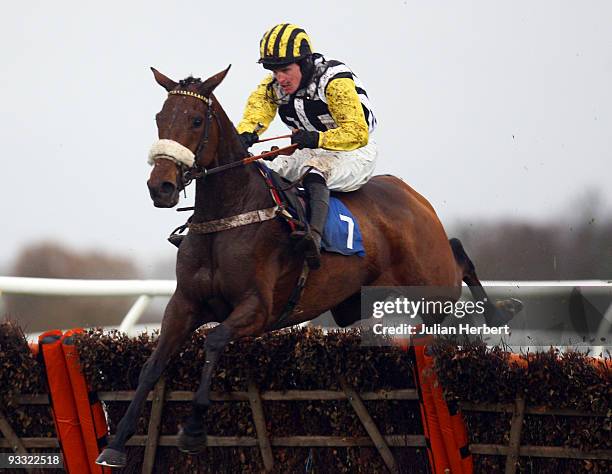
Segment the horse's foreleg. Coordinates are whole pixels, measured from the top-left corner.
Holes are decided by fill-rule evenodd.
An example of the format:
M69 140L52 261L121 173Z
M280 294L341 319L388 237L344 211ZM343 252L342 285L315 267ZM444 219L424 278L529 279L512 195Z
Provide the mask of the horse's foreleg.
M155 349L144 365L140 373L137 389L127 411L118 425L116 434L113 440L105 450L98 457L95 463L115 467L121 467L126 465L125 445L127 441L136 431L137 422L147 397L150 391L161 376L170 359L180 348L188 337L196 327L200 318L196 317L192 307L182 298L174 294L167 306L162 323L159 340Z
M213 375L219 358L227 344L232 340L240 337L260 334L266 325L265 316L256 310L260 303L256 298L252 298L237 306L226 320L211 330L205 341L205 364L203 368L200 385L193 400L192 413L179 432L178 446L182 452L196 453L202 450L206 445L206 430L204 422L204 417L210 405L210 392Z

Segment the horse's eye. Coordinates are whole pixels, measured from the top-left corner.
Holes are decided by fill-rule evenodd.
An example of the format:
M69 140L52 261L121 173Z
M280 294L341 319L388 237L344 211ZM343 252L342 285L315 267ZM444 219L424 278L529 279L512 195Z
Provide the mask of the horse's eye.
M203 121L201 117L195 117L192 122L194 128L201 126Z

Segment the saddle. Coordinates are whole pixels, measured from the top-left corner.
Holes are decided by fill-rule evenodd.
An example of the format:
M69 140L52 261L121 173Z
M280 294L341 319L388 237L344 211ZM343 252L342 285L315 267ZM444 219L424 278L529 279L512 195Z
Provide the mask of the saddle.
M276 205L286 212L281 212L280 215L287 223L292 231L308 228L306 191L279 175L277 172L258 162L255 163L264 177L269 188Z
M338 194L346 194L331 192L327 220L322 237L322 251L337 253L344 255L352 255L365 256L365 251L359 225L349 210L339 198ZM256 164L266 181L276 205L282 210L278 214L289 225L291 232L308 228L308 216L309 210L307 204L308 200L304 189L293 184L263 164L257 162Z
M265 219L276 217L284 221L288 225L290 232L308 229L308 211L306 191L282 177L277 173L263 164L256 162L255 164L265 180L276 207L276 211ZM331 192L328 215L322 237L322 251L338 253L344 255L352 255L365 256L365 251L359 225L349 210L338 197L336 193ZM183 237L181 234L191 225L191 216L186 223L174 229L168 239L174 246L179 247ZM220 225L222 221L231 221L231 219L222 219L214 222L215 230L223 230L227 222ZM190 207L178 210L194 210ZM258 221L262 217L258 215L254 221ZM236 217L245 218L244 214Z
M308 228L308 222L306 208L306 193L304 189L294 185L274 171L262 164L255 162L255 164L265 180L275 204L278 208L275 215L287 223L291 232L298 230L302 230ZM168 237L168 241L178 248L184 236L182 235L185 230L190 227L192 216L190 216L186 223L174 229ZM194 207L178 208L179 211L191 211Z

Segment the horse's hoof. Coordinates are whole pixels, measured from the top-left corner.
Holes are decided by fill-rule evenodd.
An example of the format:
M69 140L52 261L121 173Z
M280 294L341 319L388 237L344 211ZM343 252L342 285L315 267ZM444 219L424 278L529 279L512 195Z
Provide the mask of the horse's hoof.
M182 452L190 454L197 454L204 450L206 446L207 438L205 433L200 434L195 436L187 434L181 426L178 435L178 449Z
M501 311L507 315L510 319L520 312L524 307L523 303L519 300L514 298L508 298L510 299L501 300L496 303L496 307Z
M125 453L112 448L106 448L97 458L95 462L99 465L104 466L110 467L119 468L125 467L127 459Z
M522 310L524 305L520 300L511 297L510 299L500 300L496 302L494 306L495 310L486 324L493 327L499 327L507 323L514 318L514 316Z

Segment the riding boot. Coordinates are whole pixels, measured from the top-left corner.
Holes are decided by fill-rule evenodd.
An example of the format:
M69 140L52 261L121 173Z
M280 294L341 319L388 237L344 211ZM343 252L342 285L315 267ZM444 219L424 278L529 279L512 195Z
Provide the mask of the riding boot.
M292 232L292 239L298 240L295 247L299 251L303 252L309 267L314 270L320 268L320 249L322 236L328 213L330 192L323 177L317 173L308 173L304 179L303 183L308 195L310 210L310 216L308 229Z
M178 248L179 248L181 243L183 240L185 236L184 235L176 234L171 234L167 239L170 243Z

